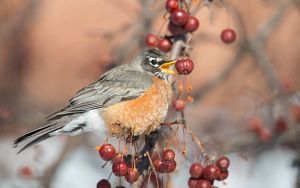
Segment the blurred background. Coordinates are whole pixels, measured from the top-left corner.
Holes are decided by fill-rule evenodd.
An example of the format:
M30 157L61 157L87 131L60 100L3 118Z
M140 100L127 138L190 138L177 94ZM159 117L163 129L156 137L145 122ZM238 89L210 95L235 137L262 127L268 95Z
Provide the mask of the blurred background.
M164 0L135 0L127 1L105 0L2 0L0 3L0 167L0 188L29 188L44 187L59 188L63 187L82 188L96 187L96 183L110 174L109 168L101 168L102 163L94 147L104 141L101 135L84 135L76 137L61 137L50 139L23 153L16 155L17 150L12 148L12 143L15 138L34 128L38 127L45 117L63 107L76 91L96 80L102 73L119 64L126 63L145 47L144 38L149 32L163 36L167 33ZM296 0L254 0L250 1L228 0L193 1L197 6L196 16L200 22L200 28L192 35L190 44L192 48L190 54L195 64L194 72L186 78L193 87L192 94L194 101L186 108L186 118L190 127L201 140L212 145L221 154L227 154L231 159L230 175L226 183L221 182L216 186L231 188L263 188L267 187L278 188L287 188L300 187L300 92L300 2ZM190 163L182 158L176 171L171 177L170 187L187 187L187 174ZM233 28L237 33L237 41L229 45L222 42L220 38L221 31L228 27ZM170 118L174 118L175 114L171 109Z

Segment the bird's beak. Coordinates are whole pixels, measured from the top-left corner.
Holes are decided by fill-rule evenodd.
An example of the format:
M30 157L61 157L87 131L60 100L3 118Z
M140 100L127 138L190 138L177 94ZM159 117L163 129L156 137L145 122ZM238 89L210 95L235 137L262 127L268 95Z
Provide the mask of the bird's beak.
M163 73L171 74L175 74L175 71L174 71L170 69L169 68L176 63L176 60L171 60L173 61L169 61L164 63L159 67Z

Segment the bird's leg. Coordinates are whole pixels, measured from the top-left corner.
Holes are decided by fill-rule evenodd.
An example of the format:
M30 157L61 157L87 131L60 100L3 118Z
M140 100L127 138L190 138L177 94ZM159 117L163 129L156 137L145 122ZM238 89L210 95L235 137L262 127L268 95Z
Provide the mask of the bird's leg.
M137 169L139 170L139 172L147 171L149 168L151 163L150 160L151 160L147 154L151 153L155 147L156 144L158 140L159 133L158 131L154 131L147 135L145 137L145 144L143 148L140 152L138 156L139 163L138 161L137 165Z
M133 134L131 131L130 133L126 138L126 144L129 143L134 143L141 138L140 137L139 135L133 135Z
M156 144L158 140L159 133L158 131L154 131L147 135L145 135L145 143L144 147L133 156L130 154L123 156L124 160L129 163L130 162L132 161L132 157L134 157L136 165L136 167L140 173L141 173L148 170L151 165L149 164L151 164L149 156L149 153L151 153L155 147ZM132 142L134 144L137 140L141 138L140 136L132 136L132 135L127 137L126 142L127 140L129 144L130 143ZM147 154L148 152L148 156Z

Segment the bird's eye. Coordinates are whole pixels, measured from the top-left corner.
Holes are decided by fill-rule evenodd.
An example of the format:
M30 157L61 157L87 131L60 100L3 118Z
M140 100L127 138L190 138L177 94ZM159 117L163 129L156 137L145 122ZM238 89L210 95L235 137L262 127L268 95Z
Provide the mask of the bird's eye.
M149 58L148 59L148 60L151 66L156 67L158 67L159 66L157 60L155 58L151 57Z
M151 60L150 63L150 65L154 67L158 67L159 66L155 60Z

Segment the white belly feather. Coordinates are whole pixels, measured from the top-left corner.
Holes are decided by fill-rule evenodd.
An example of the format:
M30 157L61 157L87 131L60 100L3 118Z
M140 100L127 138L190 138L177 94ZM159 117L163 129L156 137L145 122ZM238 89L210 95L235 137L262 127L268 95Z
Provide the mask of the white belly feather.
M91 132L106 133L107 131L107 127L106 129L105 123L101 117L100 117L97 109L93 110L91 110L87 112L83 113L83 114L71 121L63 127L63 128L52 133L50 134L54 135L58 135L64 133L66 133L72 136L80 134L84 132ZM81 127L79 130L78 127Z

